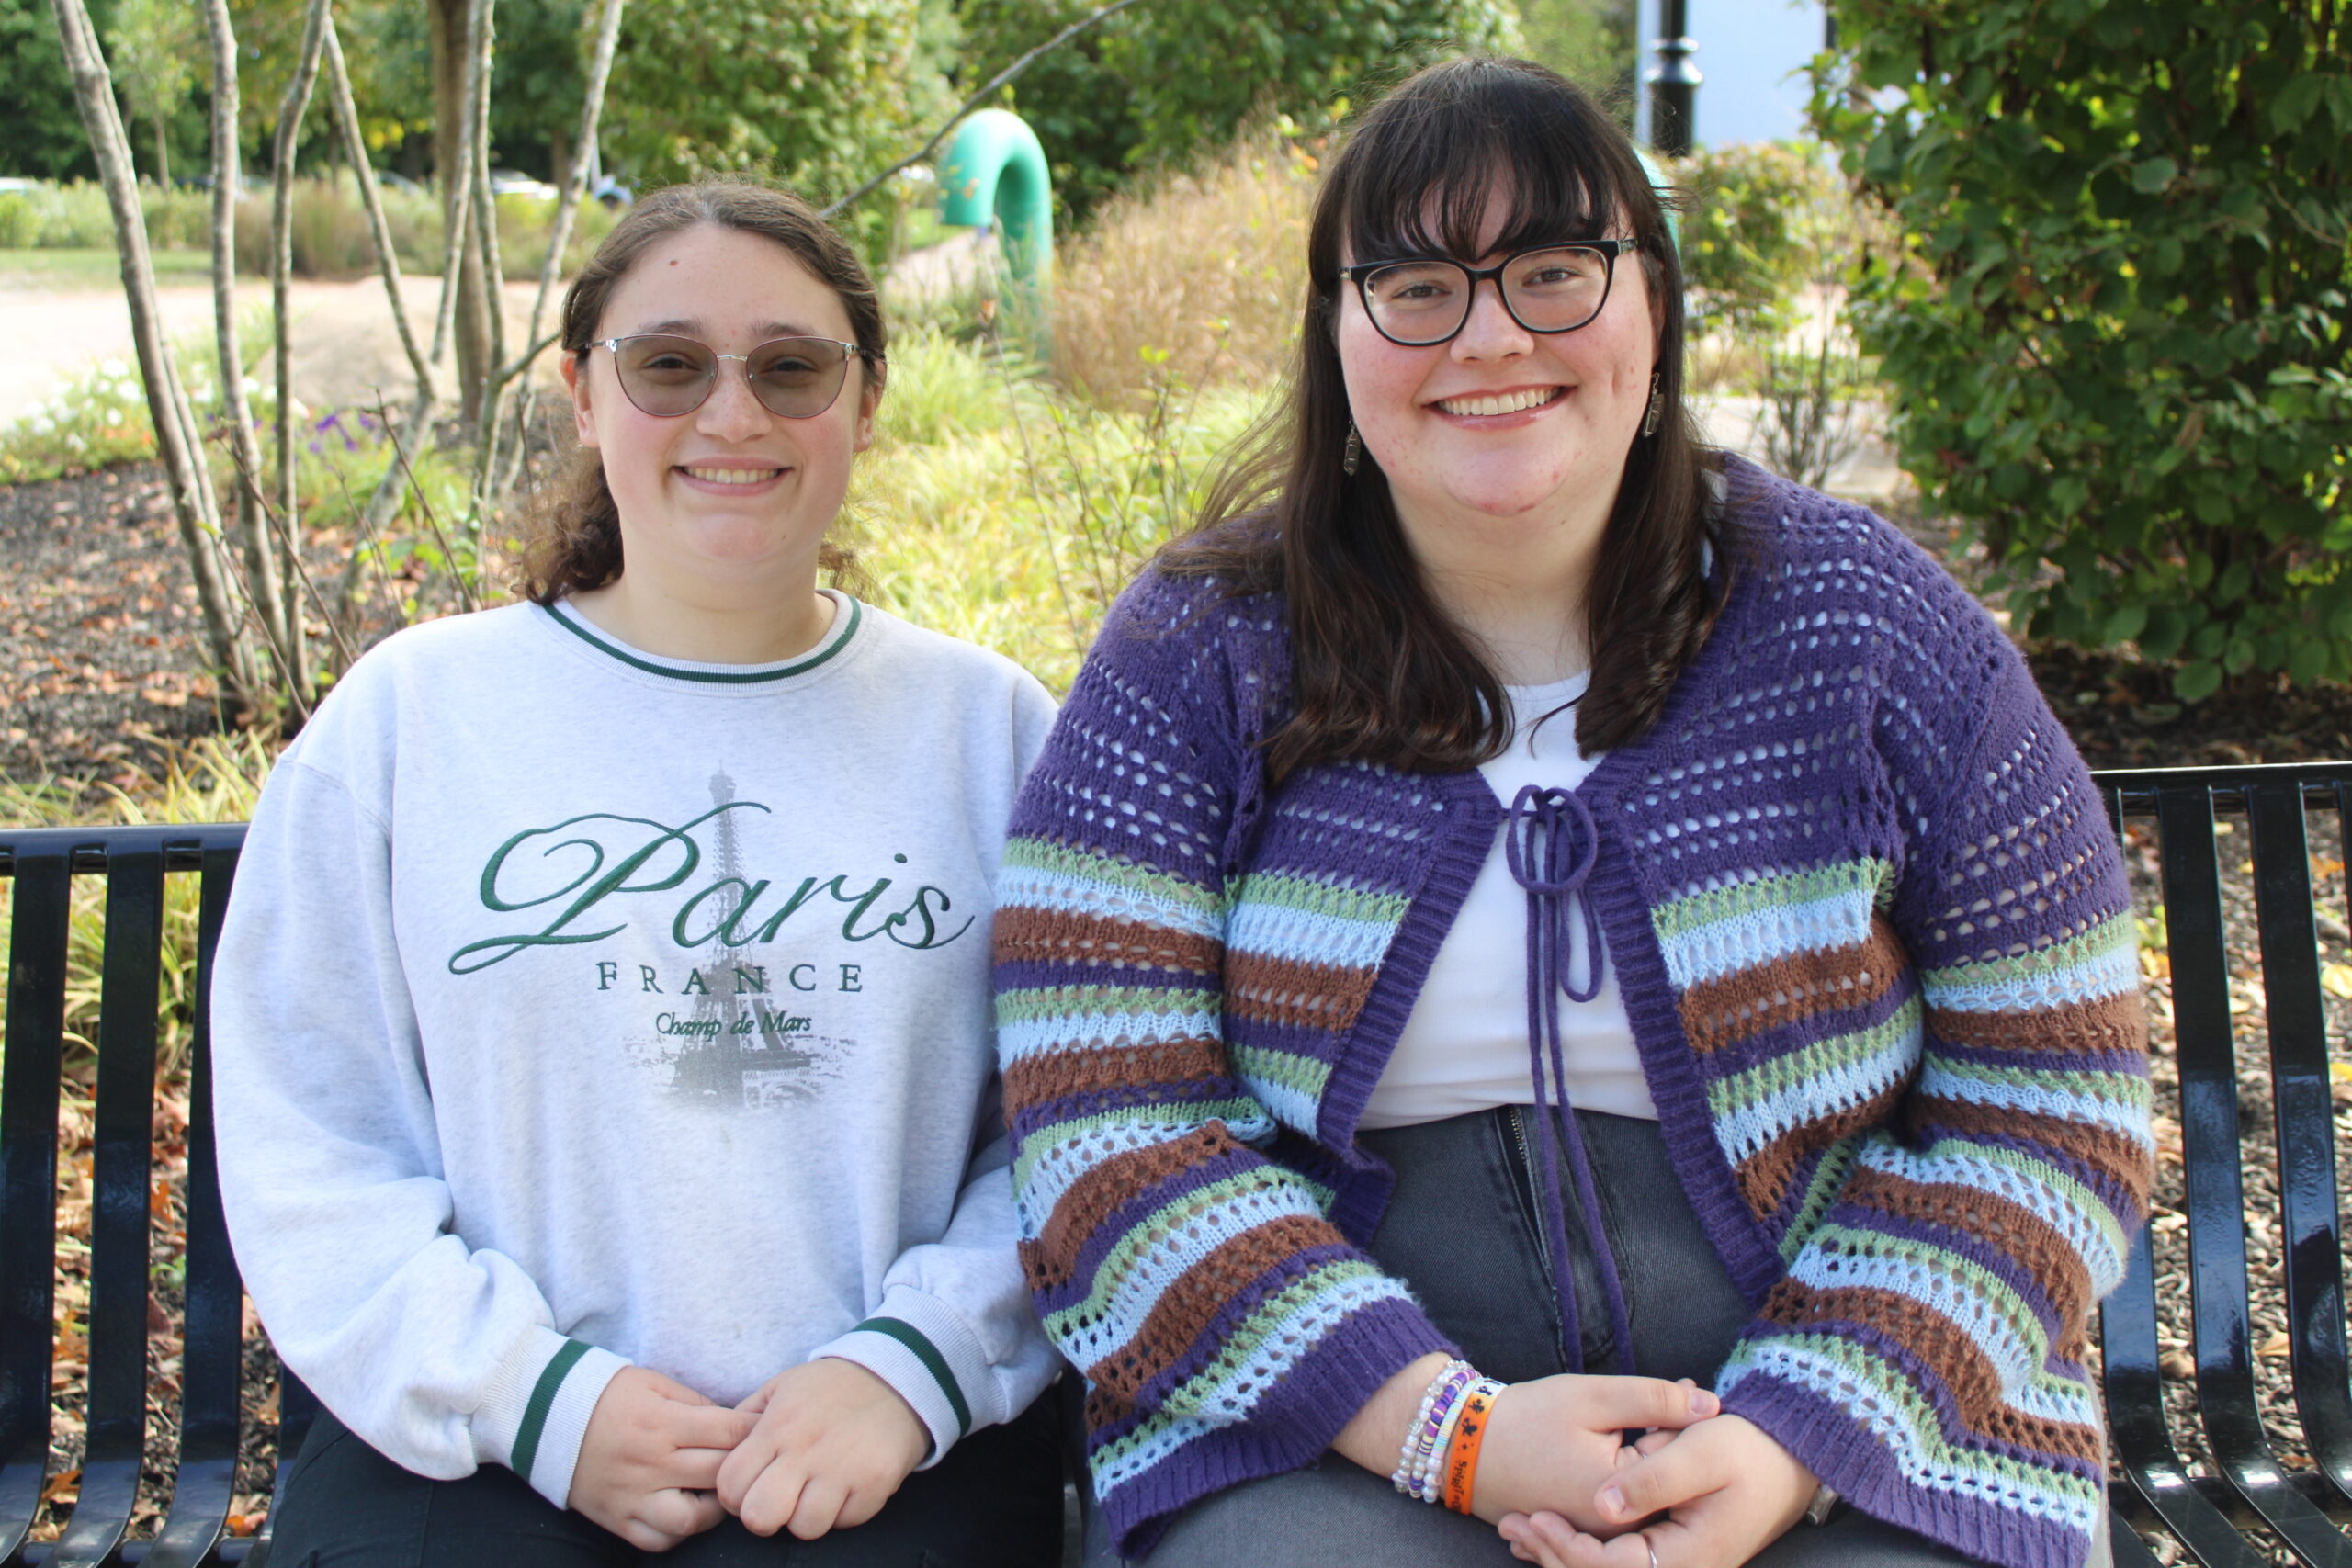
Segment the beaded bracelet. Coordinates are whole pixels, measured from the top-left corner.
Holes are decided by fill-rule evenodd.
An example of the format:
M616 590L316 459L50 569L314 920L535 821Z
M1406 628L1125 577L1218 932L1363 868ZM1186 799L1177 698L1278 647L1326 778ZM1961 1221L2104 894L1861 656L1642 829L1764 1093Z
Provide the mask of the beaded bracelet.
M1485 1381L1474 1371L1445 1408L1436 1413L1439 1423L1430 1455L1415 1476L1415 1495L1425 1504L1435 1506L1442 1502L1447 1458L1452 1447L1456 1427L1466 1407L1468 1395Z
M1477 1372L1467 1361L1450 1361L1432 1381L1423 1396L1402 1446L1398 1464L1390 1480L1397 1492L1408 1496L1420 1496L1427 1476L1437 1462L1438 1439L1462 1393L1476 1380Z
M1447 1509L1466 1515L1471 1513L1476 1467L1484 1437L1495 1403L1508 1386L1495 1380L1481 1377L1460 1401L1455 1426L1443 1454L1442 1502Z

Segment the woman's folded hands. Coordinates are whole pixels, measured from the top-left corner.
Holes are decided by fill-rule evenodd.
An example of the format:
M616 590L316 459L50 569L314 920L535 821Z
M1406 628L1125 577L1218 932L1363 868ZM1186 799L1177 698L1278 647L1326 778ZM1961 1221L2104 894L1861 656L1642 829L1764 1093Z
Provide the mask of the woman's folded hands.
M642 1551L662 1552L734 1513L754 1535L770 1536L783 1529L806 1540L871 1519L929 1452L930 1435L910 1406L882 1379L856 1363L828 1357L788 1369L771 1379L737 1407L719 1406L690 1388L641 1367L624 1368L608 1384L588 1421L569 1497L571 1506Z
M1675 1431L1656 1431L1621 1452L1584 1516L1557 1508L1511 1511L1499 1519L1501 1532L1521 1560L1560 1568L1739 1568L1803 1517L1819 1484L1816 1476L1776 1440L1739 1416L1719 1415ZM1498 1424L1508 1400L1496 1408Z

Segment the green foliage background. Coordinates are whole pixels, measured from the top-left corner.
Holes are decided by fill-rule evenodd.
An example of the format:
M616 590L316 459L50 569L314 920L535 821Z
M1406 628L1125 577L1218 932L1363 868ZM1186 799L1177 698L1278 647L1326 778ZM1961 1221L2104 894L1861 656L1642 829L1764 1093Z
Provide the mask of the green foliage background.
M1255 115L1285 115L1309 130L1328 119L1335 106L1453 48L1514 51L1521 45L1517 10L1509 0L1356 0L1341 6L1304 0L1155 0L1123 13L1028 70L1007 101L1036 128L1051 165L1057 203L1078 221L1141 168L1182 162L1204 149L1225 144ZM963 39L960 77L976 85L1094 6L1084 0L967 0L960 14Z
M1974 525L2037 633L2089 646L2133 643L2152 660L2177 660L2177 694L2199 701L2233 674L2283 671L2299 681L2352 679L2352 20L2334 0L2255 0L2188 7L2163 0L1841 0L1842 72L1816 97L1816 122L1846 149L1846 163L1899 217L1922 268L1875 268L1858 291L1854 311L1866 348L1881 356L1904 462L1939 504Z

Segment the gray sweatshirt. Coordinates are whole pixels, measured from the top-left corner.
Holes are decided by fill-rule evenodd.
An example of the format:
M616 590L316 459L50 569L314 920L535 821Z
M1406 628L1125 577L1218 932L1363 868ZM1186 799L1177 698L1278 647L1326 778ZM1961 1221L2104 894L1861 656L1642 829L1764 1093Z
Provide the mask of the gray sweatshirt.
M907 1398L942 1454L966 1431L1017 1415L1057 1365L1032 1315L1018 1261L988 1004L992 888L1012 795L1052 719L1051 698L1012 663L839 596L832 630L808 655L771 667L687 665L624 649L566 607L508 606L403 631L356 664L277 766L256 811L222 937L213 993L220 1175L239 1264L278 1352L350 1428L397 1463L439 1479L505 1463L562 1506L590 1413L613 1373L636 1361L730 1404L782 1369L827 1355L865 1365Z

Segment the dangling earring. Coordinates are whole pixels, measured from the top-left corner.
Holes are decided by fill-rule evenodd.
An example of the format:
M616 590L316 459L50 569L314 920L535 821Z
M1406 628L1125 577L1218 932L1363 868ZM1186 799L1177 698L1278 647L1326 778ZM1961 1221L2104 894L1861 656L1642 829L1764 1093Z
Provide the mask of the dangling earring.
M1345 475L1353 476L1358 470L1362 449L1361 439L1351 420L1343 448L1342 468Z
M1655 434L1662 416L1663 401L1661 373L1654 371L1641 434L1645 438Z

